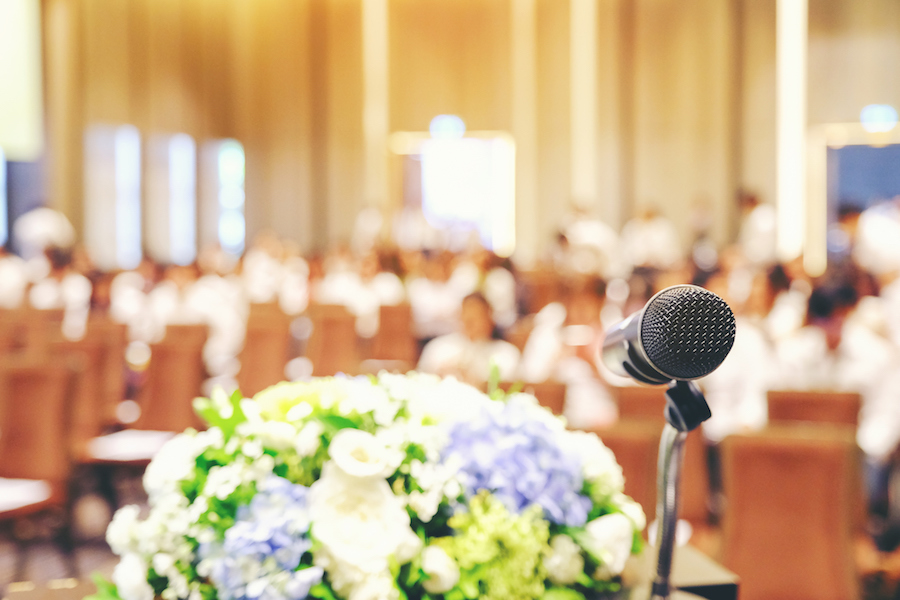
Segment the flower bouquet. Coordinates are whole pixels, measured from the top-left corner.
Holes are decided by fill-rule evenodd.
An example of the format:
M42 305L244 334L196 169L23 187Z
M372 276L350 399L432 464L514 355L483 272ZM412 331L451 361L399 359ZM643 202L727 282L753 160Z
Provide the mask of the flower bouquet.
M613 596L622 589L625 566L641 549L645 518L639 505L622 493L624 477L613 455L594 434L570 430L530 395L495 391L488 395L455 380L413 373L356 378L338 377L275 385L248 399L219 392L194 404L210 427L205 431L188 430L169 441L146 469L143 482L149 497L149 513L142 519L138 505L118 510L106 534L111 547L121 558L110 583L100 583L99 598L186 600L288 599L407 600L523 599L572 600Z

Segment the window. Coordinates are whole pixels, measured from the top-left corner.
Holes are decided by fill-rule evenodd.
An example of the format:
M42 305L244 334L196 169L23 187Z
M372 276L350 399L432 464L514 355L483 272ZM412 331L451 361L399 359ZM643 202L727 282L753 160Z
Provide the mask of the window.
M6 160L2 148L0 148L0 246L6 245L9 240L8 206L7 191Z
M201 234L203 244L217 243L224 251L235 256L239 255L244 251L246 231L245 222L245 158L243 146L236 139L214 140L205 144L203 154L203 227Z
M87 128L85 135L85 242L98 266L104 269L130 269L137 266L142 257L141 212L141 138L138 129L131 125L112 126L106 125L94 125ZM110 219L115 224L110 228Z
M196 145L192 137L184 133L168 135L154 135L149 139L146 166L146 187L147 199L144 213L146 220L145 228L147 250L155 260L180 265L187 265L195 261L197 250L196 221L197 203L197 173Z

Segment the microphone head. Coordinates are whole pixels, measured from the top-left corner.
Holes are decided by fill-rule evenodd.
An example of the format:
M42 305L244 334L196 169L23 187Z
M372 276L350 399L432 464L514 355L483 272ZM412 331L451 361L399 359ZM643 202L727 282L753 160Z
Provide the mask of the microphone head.
M640 324L640 343L650 362L660 371L674 379L689 380L703 377L714 371L725 359L732 347L735 339L735 317L727 303L717 295L703 288L691 285L678 285L663 290L653 297L644 308Z

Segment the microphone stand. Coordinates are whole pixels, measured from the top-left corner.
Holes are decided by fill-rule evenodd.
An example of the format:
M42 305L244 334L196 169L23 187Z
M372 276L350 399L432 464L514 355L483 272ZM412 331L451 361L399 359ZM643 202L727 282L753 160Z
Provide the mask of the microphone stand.
M676 380L670 383L666 395L667 399L665 413L666 424L661 437L658 462L657 500L658 540L657 573L652 585L651 600L669 600L671 593L670 580L679 502L679 490L685 443L688 434L712 415L701 391L693 382Z

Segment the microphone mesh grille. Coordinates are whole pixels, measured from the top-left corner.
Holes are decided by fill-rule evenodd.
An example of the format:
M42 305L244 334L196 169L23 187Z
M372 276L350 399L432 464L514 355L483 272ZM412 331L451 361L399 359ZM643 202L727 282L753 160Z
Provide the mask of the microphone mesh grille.
M660 370L676 379L693 379L705 376L715 370L722 362L730 351L735 339L735 318L727 303L714 293L699 287L686 285L672 287L658 294L645 309L641 325L641 342L650 361Z

